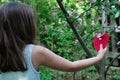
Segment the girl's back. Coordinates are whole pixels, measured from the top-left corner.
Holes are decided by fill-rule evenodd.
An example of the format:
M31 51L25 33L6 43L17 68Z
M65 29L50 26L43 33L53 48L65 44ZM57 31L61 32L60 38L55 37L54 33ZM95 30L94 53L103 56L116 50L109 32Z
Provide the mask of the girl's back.
M0 76L1 79L0 80L39 80L40 78L39 74L40 75L39 71L36 71L34 68L33 64L32 63L32 58L31 60L32 56L32 52L34 45L32 44L30 44L26 46L23 52L25 59L27 64L28 70L23 72L19 71L14 72L12 71L4 73L1 73Z

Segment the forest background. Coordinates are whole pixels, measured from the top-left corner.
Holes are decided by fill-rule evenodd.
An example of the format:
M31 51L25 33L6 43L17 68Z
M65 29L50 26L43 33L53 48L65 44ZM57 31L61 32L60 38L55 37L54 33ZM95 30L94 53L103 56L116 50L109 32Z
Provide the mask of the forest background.
M57 54L71 61L88 58L89 57L84 50L82 45L79 42L69 24L66 20L66 18L59 6L56 0L0 0L0 5L13 1L17 1L24 2L31 6L33 8L35 21L37 27L36 34L36 42L48 48ZM103 7L104 7L106 14L105 12L105 16L107 16L109 15L113 20L119 17L120 15L120 10L119 12L120 7L119 6L119 2L116 0L88 0L57 0L60 1L61 1L69 15L67 18L73 24L77 31L80 35L84 43L92 54L92 56L95 56L97 53L93 47L92 42L93 38L97 32L103 32L105 26L103 26L102 21ZM76 72L64 72L55 70L42 66L41 68L40 66L41 79L39 80L100 80L100 75L94 66L88 68L84 70ZM108 80L120 80L120 69L114 67L109 69L106 75ZM105 64L106 66L110 64L108 57L106 57L105 60ZM114 33L114 29L112 28L111 27L108 31L109 35L110 34ZM113 27L117 28L118 26L116 23Z

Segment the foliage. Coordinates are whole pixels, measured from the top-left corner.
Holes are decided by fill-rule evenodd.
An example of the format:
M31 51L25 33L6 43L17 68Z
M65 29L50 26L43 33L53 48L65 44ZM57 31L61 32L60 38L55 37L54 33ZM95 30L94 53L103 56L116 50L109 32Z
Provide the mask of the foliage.
M120 80L120 75L119 77L120 74L117 74L113 77L117 80Z
M38 21L41 23L39 27L40 31L41 38L40 39L42 44L43 44L48 47L48 48L52 50L57 54L66 58L70 60L75 60L80 59L83 57L81 56L86 56L80 45L77 41L73 33L68 24L67 24L65 19L63 15L56 4L57 4L56 2L52 0L51 4L53 4L51 7L50 3L48 7L47 5L47 9L46 9L43 7L43 11L41 10L37 11L40 13L44 13L45 12L44 10L51 9L51 11L47 10L49 11L49 13L45 13L45 15L39 14L37 15L41 16L40 20ZM96 32L100 30L103 30L102 25L100 21L102 17L99 15L102 15L101 9L102 11L102 6L100 5L104 5L106 10L108 10L108 13L105 15L109 15L113 17L111 18L115 18L119 16L118 9L113 10L108 8L113 4L118 5L114 3L116 2L114 1L113 1L109 3L104 4L103 0L98 0L94 3L88 2L90 1L85 2L76 0L63 0L63 3L68 11L70 15L70 19L74 22L78 31L82 36L86 44L93 53L94 56L95 52L92 47L92 43L91 41ZM95 68L89 68L87 71L85 70L82 71L82 75L86 75L89 71L95 72L96 75L96 71ZM82 19L82 22L78 22L80 21L77 19ZM79 58L78 56L77 54L79 54ZM45 6L43 5L41 5L41 6ZM48 15L50 16L45 16ZM95 79L90 79L93 80Z
M46 67L41 66L40 69L41 74L40 75L41 80L52 80L52 78L54 75L53 76L53 71Z
M40 40L41 44L45 46L50 49L57 54L72 61L80 59L86 58L86 55L84 51L76 38L73 33L66 21L66 20L63 14L59 8L57 3L56 0L16 0L19 1L24 2L28 4L32 7L33 7L35 15L35 22L38 29L37 30L37 40ZM63 0L63 3L65 7L70 15L70 20L73 21L74 25L75 25L78 32L79 32L88 48L93 52L93 55L96 55L96 53L92 46L92 41L93 37L99 30L103 30L101 22L102 9L102 5L105 6L105 10L107 11L106 15L109 15L114 19L120 16L120 10L119 12L120 7L119 4L116 3L116 0L111 0L111 2L103 2L106 0L96 0L95 2L91 2L87 0ZM52 80L53 75L54 77L55 72L45 67L42 67L40 68L41 72L41 80ZM89 73L94 72L96 75L97 73L94 67L91 67L87 69L82 71L81 72L81 76L83 76ZM5 0L1 2L0 3L1 5L6 3L10 1L17 1L15 0ZM61 77L65 77L65 73L59 72L59 79L61 79ZM120 77L116 75L113 77L119 80L120 78ZM94 80L93 78L90 80Z

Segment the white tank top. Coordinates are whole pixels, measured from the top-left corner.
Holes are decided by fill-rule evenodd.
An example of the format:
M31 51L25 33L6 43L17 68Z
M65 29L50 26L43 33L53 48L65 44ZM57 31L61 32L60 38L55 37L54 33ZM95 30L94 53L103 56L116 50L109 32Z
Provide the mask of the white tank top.
M25 57L28 69L27 71L23 72L17 71L19 72L12 72L0 73L0 80L40 80L40 72L35 70L34 66L33 68L32 59L31 61L32 55L31 57L32 53L32 50L34 45L32 44L30 44L26 46L23 52Z

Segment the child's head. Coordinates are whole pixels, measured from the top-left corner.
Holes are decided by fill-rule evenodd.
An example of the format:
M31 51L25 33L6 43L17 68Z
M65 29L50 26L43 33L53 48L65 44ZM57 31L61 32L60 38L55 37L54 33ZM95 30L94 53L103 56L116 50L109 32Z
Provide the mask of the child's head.
M0 31L1 32L5 33L7 36L12 38L13 37L17 39L15 40L21 41L21 40L25 42L25 43L29 43L33 42L34 36L34 28L35 30L34 26L35 28L34 24L33 19L32 9L27 5L23 3L14 2L4 5L0 11L0 24L3 26L0 26L0 29L4 31Z
M23 49L26 44L30 44L33 43L35 30L35 25L34 25L32 9L27 5L23 3L16 2L12 2L10 3L9 3L1 7L0 12L0 70L4 71L2 72L13 70L25 70L24 63L23 64L24 60L22 53ZM16 65L21 65L19 66Z

